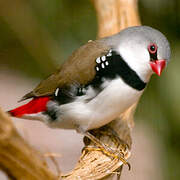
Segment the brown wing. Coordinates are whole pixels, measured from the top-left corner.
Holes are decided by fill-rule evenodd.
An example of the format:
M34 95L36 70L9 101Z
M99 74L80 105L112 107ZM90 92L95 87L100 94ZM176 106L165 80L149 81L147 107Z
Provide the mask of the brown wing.
M72 53L72 54L68 59L56 72L51 75L46 79L40 82L40 84L32 91L24 96L22 100L27 99L32 97L47 96L54 94L54 93L57 87L61 88L65 86L67 86L73 83L86 84L92 80L94 78L95 74L95 67L96 63L95 61L97 57L101 56L106 54L110 48L104 45L99 41L95 41L90 41L86 44L82 46L78 49Z

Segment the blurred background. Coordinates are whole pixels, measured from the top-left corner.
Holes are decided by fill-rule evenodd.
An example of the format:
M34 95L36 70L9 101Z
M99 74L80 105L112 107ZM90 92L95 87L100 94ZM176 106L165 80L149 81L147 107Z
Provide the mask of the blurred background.
M7 1L0 0L0 107L6 110L17 106L17 101L26 93L36 86L41 79L46 77L52 72L77 48L91 39L96 39L97 29L97 23L95 9L89 0L28 0L30 1L22 0ZM176 180L180 180L180 94L180 76L179 72L180 62L180 0L139 0L139 9L141 20L143 25L151 26L158 29L166 35L170 42L172 50L172 57L168 67L161 77L153 76L138 106L135 116L136 125L133 131L133 150L130 162L132 166L132 171L123 171L122 179L141 179L146 180L151 179ZM24 120L14 119L16 126L25 139L42 152L54 152L62 155L58 160L60 168L64 173L72 168L80 155L82 146L82 136L72 131L54 130L47 128L43 124L36 122L29 122ZM50 167L54 167L51 162ZM6 179L5 177L1 177L0 179Z

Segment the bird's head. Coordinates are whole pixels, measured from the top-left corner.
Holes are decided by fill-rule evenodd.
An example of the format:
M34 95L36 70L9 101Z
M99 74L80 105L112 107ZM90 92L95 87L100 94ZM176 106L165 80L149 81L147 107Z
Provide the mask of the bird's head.
M147 82L152 74L155 73L159 76L160 76L162 71L166 66L170 59L170 48L169 43L165 36L160 32L157 30L147 26L134 26L136 27L131 27L126 29L122 31L118 34L112 37L111 41L111 45L117 50L123 58L128 64L141 78L143 81Z

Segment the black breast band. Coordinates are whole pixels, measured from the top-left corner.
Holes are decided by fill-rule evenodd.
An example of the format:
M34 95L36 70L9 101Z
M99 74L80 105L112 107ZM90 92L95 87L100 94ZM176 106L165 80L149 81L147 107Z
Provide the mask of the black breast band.
M100 62L99 60L96 67L96 75L95 79L90 83L95 86L96 86L101 83L99 82L104 76L104 78L113 79L117 77L118 76L120 76L124 82L133 88L140 91L144 89L146 87L146 83L142 81L136 72L130 68L130 67L117 52L113 51L111 51L111 55L110 56L100 57L101 58Z

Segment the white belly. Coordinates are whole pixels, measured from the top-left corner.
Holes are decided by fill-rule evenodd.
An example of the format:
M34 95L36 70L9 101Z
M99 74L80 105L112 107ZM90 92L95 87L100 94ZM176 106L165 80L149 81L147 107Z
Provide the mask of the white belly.
M110 122L114 119L116 118L138 100L142 92L136 90L127 85L119 78L117 78L117 79L110 82L110 83L98 96L88 103L93 112L93 114L92 114L88 125L88 129L91 129L98 128Z
M61 128L75 128L75 126L79 127L85 131L88 130L98 128L110 122L116 118L138 100L141 95L143 91L138 91L125 84L120 78L115 78L117 79L107 82L105 82L104 85L105 86L104 90L100 92L97 96L87 103L85 102L83 98L81 98L72 103L66 104L59 107L61 115L58 121L58 126Z

